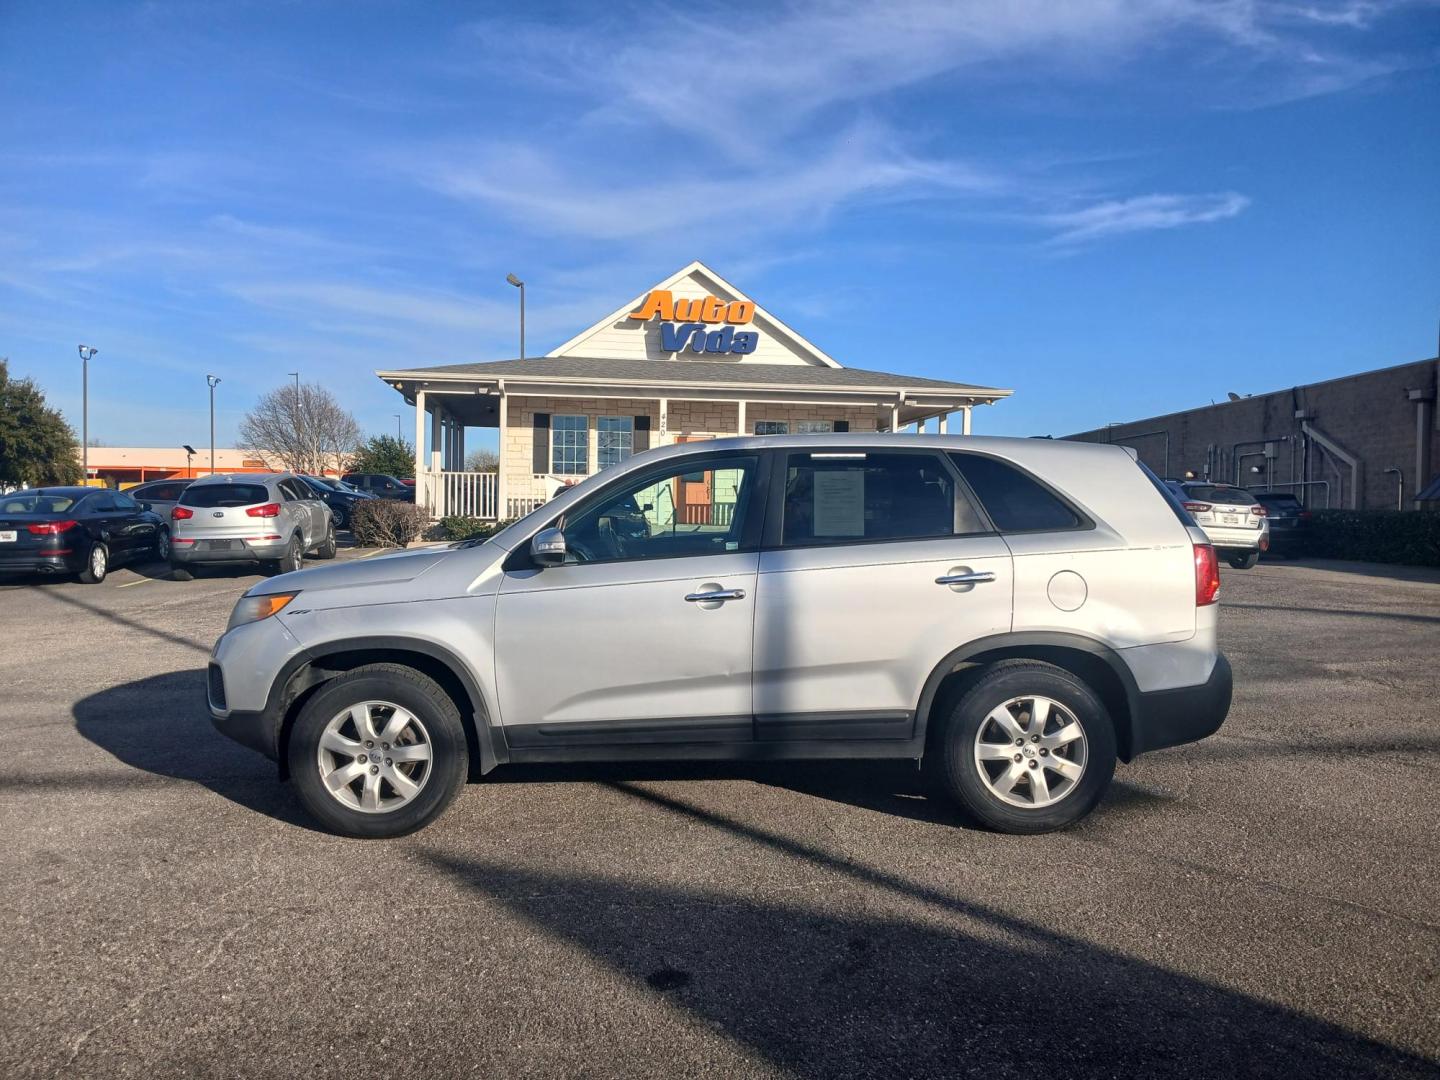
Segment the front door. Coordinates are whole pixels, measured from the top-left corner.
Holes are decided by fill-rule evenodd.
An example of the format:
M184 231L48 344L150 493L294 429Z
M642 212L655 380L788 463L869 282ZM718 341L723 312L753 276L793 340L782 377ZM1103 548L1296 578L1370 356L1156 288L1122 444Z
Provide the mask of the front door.
M929 451L827 448L822 452L788 450L774 483L784 483L780 521L767 528L771 540L761 557L756 613L754 686L757 739L768 740L897 739L912 736L918 701L926 679L949 652L972 640L1011 629L1012 560L1004 540L989 532L944 455Z
M560 523L569 551L565 565L539 569L528 563L521 547L500 586L496 611L496 674L499 711L512 749L586 745L749 741L752 733L751 647L763 493L758 454L720 452L654 466L611 483L580 503ZM703 484L725 508L698 521L684 515L676 484Z

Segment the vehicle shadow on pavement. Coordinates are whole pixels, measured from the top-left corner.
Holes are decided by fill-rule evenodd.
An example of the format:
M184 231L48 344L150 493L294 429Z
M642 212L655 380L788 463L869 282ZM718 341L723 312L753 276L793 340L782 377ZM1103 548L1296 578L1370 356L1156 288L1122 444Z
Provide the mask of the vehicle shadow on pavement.
M1433 1077L1435 1064L1335 1025L1130 957L795 839L646 790L619 784L614 787L657 812L778 852L793 863L796 880L813 880L814 906L792 890L783 903L645 879L572 875L427 851L430 864L547 934L592 956L670 1009L683 1011L789 1074L805 1077L1004 1075Z
M288 786L278 782L276 764L220 735L213 727L205 707L206 683L205 670L197 668L148 677L101 691L77 702L71 711L79 734L131 767L158 776L199 784L232 802L275 819L314 831L315 827L303 813Z

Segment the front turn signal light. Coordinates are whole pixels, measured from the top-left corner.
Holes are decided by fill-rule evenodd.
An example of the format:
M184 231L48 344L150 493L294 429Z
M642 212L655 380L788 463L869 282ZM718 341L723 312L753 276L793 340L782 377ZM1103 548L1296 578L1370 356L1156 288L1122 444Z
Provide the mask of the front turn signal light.
M243 596L235 605L227 625L227 631L236 627L268 618L280 612L297 596L298 592L277 593Z

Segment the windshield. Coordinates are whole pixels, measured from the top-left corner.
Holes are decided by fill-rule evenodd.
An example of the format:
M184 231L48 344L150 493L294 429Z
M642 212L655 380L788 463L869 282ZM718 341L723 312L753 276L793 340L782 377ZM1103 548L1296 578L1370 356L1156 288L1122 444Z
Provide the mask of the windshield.
M181 501L184 506L200 508L218 508L247 506L268 502L269 496L266 487L256 484L202 484L189 487L183 495Z
M0 513L15 514L39 514L68 512L78 501L73 497L66 495L16 494L4 497L0 504Z
M1254 505L1258 500L1249 492L1241 488L1207 485L1188 485L1185 489L1187 499L1231 505Z

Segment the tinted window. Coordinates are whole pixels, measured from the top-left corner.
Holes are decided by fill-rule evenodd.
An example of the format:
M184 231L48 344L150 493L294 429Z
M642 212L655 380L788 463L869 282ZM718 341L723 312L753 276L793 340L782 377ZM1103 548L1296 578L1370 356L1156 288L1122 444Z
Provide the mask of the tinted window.
M1296 496L1291 494L1256 493L1255 497L1260 503L1284 512L1295 511L1302 509L1302 505Z
M119 509L129 511L135 511L139 509L138 503L126 493L122 492L116 492L112 495L115 506Z
M111 512L117 509L115 501L110 492L102 492L90 496L84 503L83 511L91 513L102 512Z
M965 454L951 454L952 458L997 527L1004 532L1048 531L1078 528L1083 524L1079 515L1034 479L1016 467L994 458Z
M741 543L757 460L754 456L732 456L673 463L670 468L649 472L584 503L563 525L570 561L579 562L716 554L745 550Z
M1249 492L1240 488L1198 484L1185 486L1187 498L1200 501L1232 505L1254 505L1258 500Z
M71 510L75 504L75 500L68 496L57 495L17 494L4 497L0 502L0 513L13 514L36 514L61 513Z
M949 536L956 532L956 492L952 475L935 455L828 451L788 455L782 540L786 546ZM979 531L978 516L962 499L961 531Z
M205 484L192 486L186 490L181 501L185 506L200 508L218 508L247 506L269 502L269 496L266 487L256 484L226 484Z

